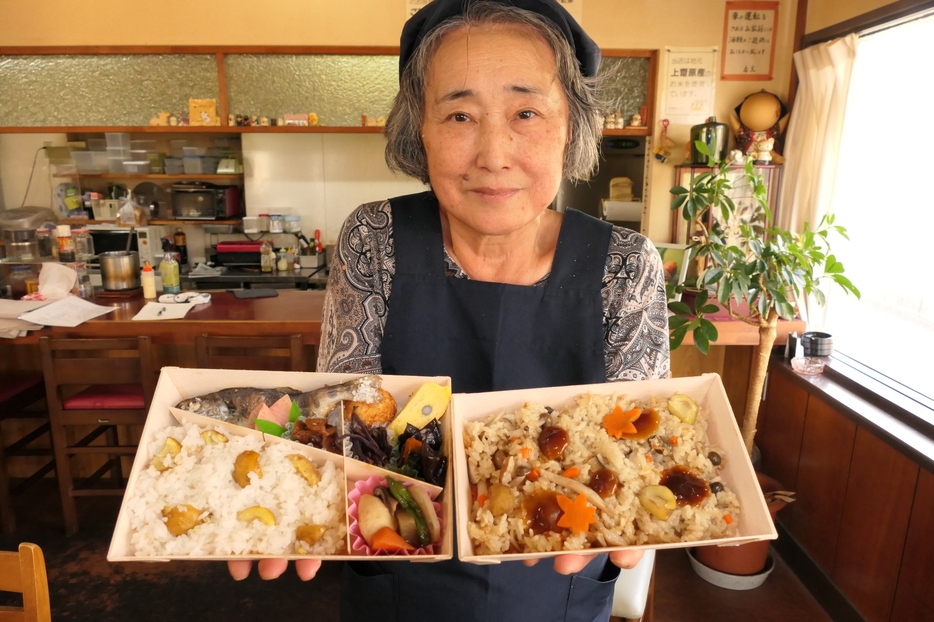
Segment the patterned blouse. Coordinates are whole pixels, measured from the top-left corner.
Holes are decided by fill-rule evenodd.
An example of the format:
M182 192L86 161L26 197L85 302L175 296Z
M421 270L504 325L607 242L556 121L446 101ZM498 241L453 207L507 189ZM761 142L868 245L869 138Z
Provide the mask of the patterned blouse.
M352 212L344 224L332 258L323 313L322 338L317 366L319 372L382 373L380 351L395 267L391 209L388 201L365 203ZM628 229L613 227L602 286L606 375L608 381L667 378L669 374L669 342L665 283L659 254L646 238ZM450 278L469 278L445 251L446 275ZM544 286L547 276L534 286Z

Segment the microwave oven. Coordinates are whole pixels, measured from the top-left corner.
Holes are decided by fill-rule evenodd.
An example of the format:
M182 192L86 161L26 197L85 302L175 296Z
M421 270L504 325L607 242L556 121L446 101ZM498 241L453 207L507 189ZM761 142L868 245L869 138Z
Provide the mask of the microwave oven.
M138 252L141 267L147 262L156 267L163 257L162 244L162 239L170 234L165 227L157 226L133 227L133 238L131 242L130 249ZM87 226L94 245L95 254L106 252L126 250L127 238L132 228L125 226L100 224Z
M198 182L190 181L176 183L171 188L172 212L175 219L182 220L214 220L240 217L244 213L241 188L237 186L219 186L206 182Z

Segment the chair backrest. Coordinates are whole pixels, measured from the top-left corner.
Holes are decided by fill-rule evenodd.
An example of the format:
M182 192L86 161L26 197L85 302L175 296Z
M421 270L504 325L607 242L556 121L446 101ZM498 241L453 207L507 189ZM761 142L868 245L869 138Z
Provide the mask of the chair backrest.
M22 593L24 606L20 608L10 607L0 607L0 622L13 621L36 622L51 622L51 615L48 583L44 558L40 547L31 543L20 543L18 552L0 551L0 591Z
M60 387L67 386L129 384L142 384L146 404L150 403L155 387L155 377L153 371L151 341L147 335L134 338L106 339L58 339L46 337L40 337L40 348L47 391L61 396Z
M281 371L306 371L302 336L297 334L278 336L221 336L200 334L195 337L196 360L199 368L230 369L247 369Z

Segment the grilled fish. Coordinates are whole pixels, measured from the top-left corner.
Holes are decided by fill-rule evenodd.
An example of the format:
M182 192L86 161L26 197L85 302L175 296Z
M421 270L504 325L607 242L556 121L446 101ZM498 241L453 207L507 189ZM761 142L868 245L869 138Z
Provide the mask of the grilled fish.
M371 403L379 398L378 390L381 385L381 376L367 375L347 382L304 392L288 387L265 389L249 387L224 389L212 393L183 400L175 406L180 409L239 425L248 425L250 413L261 403L271 406L284 395L289 395L293 402L297 404L303 418L325 418L342 400L367 402Z

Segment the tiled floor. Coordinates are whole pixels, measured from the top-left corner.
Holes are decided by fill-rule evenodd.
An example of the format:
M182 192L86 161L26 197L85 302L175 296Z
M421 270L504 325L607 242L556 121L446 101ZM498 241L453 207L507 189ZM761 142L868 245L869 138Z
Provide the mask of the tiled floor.
M47 485L32 489L17 499L18 534L0 537L0 549L14 550L19 541L33 541L43 548L48 569L53 620L107 622L179 620L203 622L245 620L312 620L324 622L338 621L340 566L327 563L314 581L302 584L291 571L278 581L263 582L254 575L240 584L231 580L224 564L205 562L174 562L162 564L109 564L105 558L119 502L116 498L90 498L78 500L83 529L73 538L64 536L55 484L51 479ZM694 574L684 550L671 550L658 553L653 618L656 622L764 622L792 620L796 622L832 622L780 558L768 580L757 589L743 592L726 590L707 583Z

